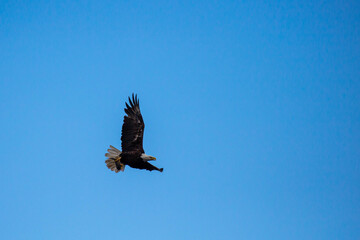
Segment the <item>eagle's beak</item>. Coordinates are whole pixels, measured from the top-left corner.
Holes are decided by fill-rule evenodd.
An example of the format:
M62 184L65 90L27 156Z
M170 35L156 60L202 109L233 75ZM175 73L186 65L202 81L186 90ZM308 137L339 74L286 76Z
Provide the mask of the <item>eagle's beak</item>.
M155 157L151 157L151 160L156 160L156 158Z

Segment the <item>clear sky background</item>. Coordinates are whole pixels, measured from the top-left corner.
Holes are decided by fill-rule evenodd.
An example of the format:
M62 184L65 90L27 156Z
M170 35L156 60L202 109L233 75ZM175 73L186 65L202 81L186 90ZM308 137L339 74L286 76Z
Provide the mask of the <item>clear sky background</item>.
M0 162L0 239L302 239L360 239L360 1L207 1L0 1ZM119 147L124 103L132 92L138 93L145 124L144 146L146 153L157 157L156 166L165 168L163 173L142 171L127 167L124 173L115 174L106 168L104 155L109 144Z

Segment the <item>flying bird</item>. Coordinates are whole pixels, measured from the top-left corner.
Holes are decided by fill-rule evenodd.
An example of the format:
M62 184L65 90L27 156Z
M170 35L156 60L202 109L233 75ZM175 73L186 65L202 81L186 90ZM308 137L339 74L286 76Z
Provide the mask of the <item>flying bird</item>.
M125 102L126 106L125 111L126 115L124 117L122 128L121 143L122 151L121 151L110 145L110 147L105 155L107 158L105 162L108 168L113 171L117 173L120 171L124 171L126 165L127 165L133 168L141 169L145 169L150 171L155 170L163 172L163 168L158 168L148 162L157 159L152 156L145 154L143 147L143 139L144 129L145 125L140 110L139 104L139 100L136 95L132 94L132 98L128 97L129 104Z

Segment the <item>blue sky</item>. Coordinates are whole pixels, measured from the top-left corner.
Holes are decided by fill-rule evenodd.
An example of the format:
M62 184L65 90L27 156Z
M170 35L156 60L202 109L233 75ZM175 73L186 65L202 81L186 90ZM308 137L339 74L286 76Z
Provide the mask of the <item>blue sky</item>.
M360 4L356 1L273 1L1 1L0 8L0 160L0 230L2 239L360 239L360 46ZM115 174L106 168L104 155L109 144L120 147L120 133L126 98L133 92L138 93L145 124L144 146L146 153L157 157L156 165L164 168L164 173L141 171L127 167L124 173Z

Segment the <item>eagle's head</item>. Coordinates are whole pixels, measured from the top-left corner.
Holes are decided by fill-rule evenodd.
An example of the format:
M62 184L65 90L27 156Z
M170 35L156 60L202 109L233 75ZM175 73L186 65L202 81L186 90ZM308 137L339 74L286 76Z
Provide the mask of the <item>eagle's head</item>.
M147 155L144 153L141 154L143 155L139 156L145 161L157 160L156 159L156 158L152 156L148 155Z

